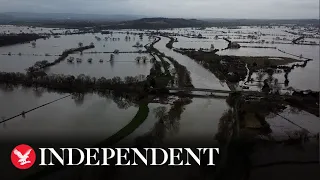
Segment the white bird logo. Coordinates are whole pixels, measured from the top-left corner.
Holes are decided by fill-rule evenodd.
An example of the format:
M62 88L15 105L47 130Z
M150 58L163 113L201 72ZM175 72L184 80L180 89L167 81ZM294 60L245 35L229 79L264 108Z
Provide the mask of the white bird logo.
M29 155L32 150L32 149L27 150L25 154L23 156L21 152L16 149L14 149L14 153L17 157L18 155L19 160L18 161L20 164L22 166L26 164L31 163L31 161L27 161L27 160L29 157Z

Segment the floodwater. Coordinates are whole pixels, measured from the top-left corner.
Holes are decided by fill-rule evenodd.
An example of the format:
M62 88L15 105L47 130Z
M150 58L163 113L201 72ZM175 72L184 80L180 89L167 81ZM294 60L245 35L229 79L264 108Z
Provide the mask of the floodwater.
M25 117L19 116L1 124L0 129L0 138L2 141L27 142L44 142L43 140L61 143L81 143L81 145L87 145L92 146L108 138L130 123L138 111L138 106L134 104L123 103L120 99L112 96L104 97L94 94L86 94L83 100L69 97L57 101L26 114ZM171 108L170 104L151 103L148 105L149 109L149 113L145 121L129 135L124 137L116 145L136 145L137 142L143 142L144 137L150 137L156 140L160 140L161 144L166 145L185 142L184 140L189 139L188 144L211 142L214 138L219 129L219 120L228 107L225 100L211 99L201 99L193 98L192 103L185 106L181 117L169 124L162 125L156 115L156 109L163 107L167 113ZM2 88L0 93L1 119L7 119L16 115L57 99L64 97L69 94L60 94L52 92L40 91L36 91L30 88L18 88L10 90ZM199 113L201 113L201 118L198 117Z
M20 142L43 140L65 140L70 142L78 140L89 145L93 145L110 137L128 124L135 116L138 111L137 105L127 104L112 96L102 97L96 94L88 94L82 99L75 99L68 97L28 113L24 118L20 116L0 125L0 140L7 140L15 139ZM92 41L97 47L93 49L86 50L83 55L73 54L69 56L82 59L81 63L74 62L73 64L64 61L48 69L48 73L57 73L77 75L82 74L97 77L111 78L117 76L122 77L140 75L138 74L148 75L152 63L135 62L135 57L147 54L123 54L115 55L114 62L109 62L110 54L106 53L88 54L95 51L100 52L113 51L117 48L121 51L138 51L132 46L138 41L144 45L153 41L146 36L140 41L138 36L129 35L132 41L124 41L125 34L114 33L113 36L97 34L70 35L36 41L36 47L32 47L30 43L4 47L0 47L0 54L6 54L10 52L14 54L22 53L21 56L0 55L0 71L13 72L22 72L39 60L46 60L50 62L57 58L56 56L43 56L47 53L53 55L61 54L65 49L78 47L79 41L88 46ZM134 132L120 140L117 144L134 145L140 140L147 136L158 140L167 145L188 140L187 143L194 144L205 142L213 142L219 130L220 119L229 108L225 99L207 99L193 98L192 103L185 106L180 118L175 121L169 126L159 125L159 120L156 116L155 110L162 107L166 108L166 113L171 109L171 104L150 103L148 117ZM23 88L9 89L1 85L0 94L0 118L6 119L31 109L67 95L50 92ZM290 84L293 88L319 90L319 46L282 45L274 44L278 48L297 55L303 54L305 57L315 59L308 63L307 68L296 68L289 74ZM271 136L288 136L287 132L302 129L284 119L288 119L311 132L315 133L320 129L319 118L304 111L294 112L289 108L279 115L269 116L265 119L270 125L273 132ZM190 71L193 85L197 88L207 88L229 90L228 86L224 83L219 81L213 74L191 59L175 52L165 47L170 39L162 37L161 41L154 46L168 56L171 56ZM186 29L174 29L173 32L186 33L200 33L211 38L200 40L182 37L178 37L179 43L174 43L174 47L193 48L210 48L212 43L216 48L221 49L226 47L227 43L220 39L218 40L212 39L216 34L227 35L221 31L229 31L225 29L210 28L205 31ZM238 50L228 50L219 53L227 55L273 56L287 57L289 56L272 49L266 49L242 48ZM285 35L282 30L277 29L273 34ZM87 62L88 57L93 59L92 65ZM110 38L120 38L120 40L111 41ZM96 40L94 36L99 36L101 40ZM243 28L231 31L244 31ZM228 33L234 37L237 33ZM110 37L107 42L104 37ZM20 28L15 30L20 33ZM104 62L100 63L101 58ZM42 55L37 56L32 54Z
M170 105L166 105L158 104L153 103L148 105L150 110L149 115L145 122L131 134L118 143L121 144L126 144L124 145L133 144L142 141L148 137L154 140L150 142L155 142L155 145L165 145L169 146L172 145L174 146L180 143L186 145L186 144L193 145L200 144L198 145L203 145L206 143L211 142L215 140L215 136L219 130L219 121L225 111L229 109L228 105L226 104L225 100L219 99L205 99L193 98L191 104L186 105L180 119L176 119L170 123L166 123L162 124L156 116L156 110L160 108L165 108L165 112L168 112L170 109ZM201 118L197 115L201 112Z
M38 61L46 60L50 62L54 61L55 58L59 58L55 56L26 56L10 55L12 56L4 55L0 55L0 71L3 72L19 72L23 73L27 72L25 70L28 68L32 66Z
M296 89L305 90L309 89L315 91L320 91L319 76L319 63L320 59L319 54L320 49L319 46L294 45L286 44L276 44L277 48L291 54L298 55L302 54L306 58L312 59L312 61L309 61L305 68L300 67L296 67L295 69L291 71L288 77L289 81L290 81L288 86ZM285 54L281 52L276 49L271 49L249 48L242 48L238 49L232 49L219 52L217 54L224 55L249 56L262 56L283 57L287 57L299 60L304 60L297 57L291 55ZM284 73L273 77L278 78L280 83L284 83L285 79L284 77ZM298 64L302 64L304 62L298 62ZM264 80L265 78L261 79Z
M192 48L196 49L205 48L210 49L212 44L213 44L215 49L223 49L227 47L228 45L228 44L225 40L221 39L194 39L185 37L181 37L177 36L176 37L178 40L178 42L175 42L174 45L175 48Z
M209 39L199 39L176 36L179 42L176 42L172 45L176 48L193 48L197 49L204 48L210 48L212 43L215 47L215 48L220 50L217 54L222 55L247 56L260 56L283 57L287 57L302 60L295 56L283 53L278 50L279 49L288 53L293 54L298 56L302 55L303 57L313 59L313 61L310 61L305 68L295 68L288 76L290 82L288 86L296 89L305 90L309 89L316 91L320 91L319 76L319 63L320 59L319 55L320 47L319 45L306 45L280 44L281 43L290 43L294 39L300 37L300 35L294 35L285 31L292 31L297 33L312 34L315 38L307 38L304 40L308 42L312 41L318 44L320 43L320 36L316 34L316 29L307 32L304 28L293 29L282 26L269 28L265 27L249 27L243 26L235 29L217 28L207 28L204 30L200 30L192 28L185 28L169 30L165 30L164 32L177 33L187 35L196 35L200 34ZM222 49L227 47L227 42L221 39L226 37L232 41L240 41L240 46L253 46L276 47L276 49L266 48L253 48L243 47L239 49L230 49L222 51L221 50ZM274 76L278 78L279 82L283 83L285 79L283 74ZM254 40L246 38L249 35L254 35L258 37L258 39ZM163 51L171 52L164 47L165 43L164 41L163 44L155 47L162 47ZM187 67L191 72L193 68L194 64ZM241 43L241 41L253 42L255 43ZM202 73L197 67L197 73L206 74ZM260 43L263 40L269 43ZM216 34L219 39L215 39ZM196 79L194 73L192 76ZM270 43L274 40L274 44ZM207 75L205 76L209 77L211 76Z
M66 49L78 47L79 41L88 46L93 41L95 48L84 51L83 55L73 54L69 57L82 58L82 63L64 61L48 69L48 73L77 75L84 74L98 78L103 76L107 78L142 75L148 75L152 65L149 61L137 63L134 59L138 56L147 56L149 60L151 57L145 54L116 54L114 61L110 62L110 53L100 53L92 54L88 52L112 52L116 49L123 51L137 51L141 49L132 47L137 41L144 45L154 40L144 36L142 40L137 36L130 34L130 41L125 40L126 34L115 33L111 35L92 34L68 35L57 38L52 37L46 40L40 39L36 41L36 47L32 47L31 43L0 47L0 54L10 53L15 54L21 53L21 56L15 55L1 55L0 64L0 71L13 72L22 72L37 61L44 60L53 61L58 56L44 56L45 54L58 55ZM57 138L55 133L59 132L59 137L65 135L76 138L82 135L91 135L101 140L110 136L122 128L132 120L139 108L131 106L127 109L119 108L113 100L93 94L87 94L83 101L76 101L70 97L51 104L27 114L25 118L18 117L6 123L0 132L2 138L13 137L22 138L22 132L26 132L31 137L48 137ZM207 140L211 140L218 131L219 120L224 112L229 109L224 99L200 99L194 98L191 104L186 105L180 120L176 122L174 130L167 130L163 139L165 143L191 138ZM277 44L267 45L274 46L289 53L300 55L312 59L305 68L296 68L289 74L290 86L300 89L306 89L319 90L319 46L310 46ZM65 95L49 92L35 92L30 89L18 89L10 90L1 89L0 93L1 117L8 118L27 110L63 96ZM154 46L168 56L171 56L190 71L193 85L197 88L207 88L229 90L228 86L217 78L213 74L191 59L164 47L170 39L162 37L161 41ZM177 36L179 42L174 43L174 47L191 48L210 48L211 44L220 50L228 45L224 40L214 39L215 35L237 37L241 31L248 31L247 34L251 34L260 29L246 30L245 28L229 30L225 29L210 28L206 30L196 30L189 28L177 29L167 32L174 32L194 34L200 33L210 39L194 39ZM151 132L158 128L157 124L158 120L155 116L154 109L164 106L169 110L170 106L152 102L149 106L150 111L145 122L121 142L133 143L136 138ZM218 53L228 55L268 56L291 57L275 49L242 48L238 50L227 50ZM270 34L266 38L271 39L277 36L283 37L287 35L282 29L268 30ZM311 129L318 126L313 121L304 128ZM314 119L313 115L300 117ZM276 75L282 83L281 75ZM93 59L92 63L87 62L89 58ZM102 39L97 41L96 36ZM103 58L102 64L98 61ZM250 43L246 45L255 45Z
M167 56L171 56L172 57L182 65L184 65L190 72L192 83L196 88L210 88L214 89L229 90L228 86L224 83L219 81L219 79L215 77L212 73L205 69L200 65L198 64L193 60L188 57L175 52L167 48L166 47L165 45L169 42L169 38L161 37L161 40L153 46L156 48L161 52L165 53Z
M187 142L193 145L199 144L199 145L210 142L211 144L215 140L215 136L218 132L219 128L219 121L225 111L229 109L228 105L226 104L226 100L222 99L201 99L193 98L191 104L187 105L184 112L181 116L181 121L176 122L178 127L175 131L171 131L165 138L164 142L173 145L177 143L177 142L186 143L186 140L188 140ZM201 113L201 118L198 117Z
M288 86L296 89L305 90L310 89L316 91L320 91L319 82L319 46L283 44L276 43L290 43L294 38L298 38L299 36L290 34L284 31L291 29L283 27L275 27L271 29L256 27L241 27L237 29L208 28L205 30L198 30L189 28L169 30L165 31L172 33L172 32L186 35L196 35L201 34L209 39L196 39L176 36L179 42L172 44L176 48L194 48L198 49L203 48L210 48L212 43L217 49L221 49L227 47L227 43L223 41L219 43L222 37L228 38L233 41L252 41L242 36L263 34L257 41L265 40L270 42L275 40L275 43L238 43L243 46L257 46L276 47L276 49L249 48L231 49L223 51L219 51L218 54L223 55L248 56L288 57L296 59L300 59L298 57L280 52L278 49L294 55L300 56L301 53L303 57L313 59L311 62L310 60L305 68L296 67L288 76L290 82ZM190 59L184 56L180 56L167 49L164 45L170 40L162 37L162 40L154 46L166 54L175 58L182 64L186 66L191 73L191 75L193 82L196 87L204 87L217 88L220 80L214 80L217 78L209 78L211 81L204 81L210 76L205 74L199 64L189 62ZM302 110L296 113L286 110L280 114L289 119L309 131L313 134L318 132L320 128L319 118ZM301 128L291 124L283 118L276 116L273 118L266 118L272 127L273 132L273 136L284 136L288 138L287 132L291 132L297 130L301 130ZM275 73L273 77L278 79L281 87L285 88L283 83L285 82L284 73L279 74ZM313 39L307 38L306 41L313 41L317 43L320 41L319 36L315 35ZM250 86L250 90L260 90L257 86ZM267 75L263 75L262 81L268 77ZM218 40L214 39L216 35L220 36ZM256 78L258 74L254 73L252 77ZM204 82L209 82L204 86ZM199 79L201 83L197 83ZM211 86L207 84L211 82ZM202 78L196 78L200 76ZM183 113L187 114L188 112Z
M23 44L19 44L10 46L0 47L0 54L6 54L9 52L19 54L17 53L28 54L42 54L49 53L47 54L57 55L61 54L64 50L78 47L78 43L83 43L83 46L91 45L89 44L94 42L95 48L86 51L107 52L113 52L116 48L120 51L137 51L143 48L138 48L132 47L138 42L141 44L145 45L148 43L153 41L153 39L149 39L147 36L143 36L143 40L140 40L139 36L130 35L130 41L125 41L126 34L119 34L107 35L98 33L96 34L89 34L67 35L63 35L58 38L51 37L48 39L40 39L36 40L36 45L34 48L31 43ZM97 40L96 37L98 37L102 40Z
M143 50L144 48L131 47L138 42L144 45L151 42L153 40L146 36L143 36L142 40L137 35L128 35L130 40L125 41L126 34L115 33L112 35L102 35L98 34L63 35L58 38L52 37L48 39L38 39L34 48L31 43L0 47L0 71L11 72L25 72L24 70L38 61L47 60L50 62L54 61L64 50L78 47L78 43L80 42L84 45L89 45L91 42L95 44L95 48L86 50L82 57L78 54L70 55L71 57L82 58L82 63L75 62L71 64L64 61L49 69L49 73L77 75L84 74L98 78L101 77L111 78L116 76L123 77L127 76L148 75L152 65L150 62L142 63L144 62L136 63L135 58L139 56L147 56L149 61L151 57L147 54L129 53L116 55L114 62L106 62L110 60L110 53L100 53L103 52L112 52L117 49L121 52L129 52ZM86 61L91 57L94 61L90 64ZM101 58L104 62L102 63L98 62ZM90 54L90 52L97 52L99 53ZM102 38L98 41L96 37ZM7 55L11 52L11 56Z
M290 82L289 86L302 90L309 89L316 91L320 91L319 76L319 69L320 69L319 65L320 57L319 53L320 51L320 47L318 46L299 46L299 45L291 47L282 45L284 46L279 46L279 49L281 49L287 52L294 54L298 53L303 55L303 57L309 58L313 61L309 61L306 67L302 68L298 67L291 71L291 72L288 77Z
M309 131L313 135L318 133L320 128L320 123L319 118L309 113L304 111L300 111L294 107L288 106L283 112L279 113L279 115L272 113L268 116L266 117L266 121L270 126L272 130L271 136L276 139L288 139L288 137L293 135L292 132L295 131L301 131L302 129L303 128Z
M137 51L141 49L132 47L137 41L144 45L154 40L144 36L142 40L137 36L129 34L131 40L125 41L126 34L115 33L112 35L91 34L71 35L66 35L58 38L40 39L36 41L36 46L34 47L29 43L3 47L0 48L0 54L3 54L0 62L1 71L24 72L25 69L31 66L37 61L44 60L53 61L66 49L78 47L79 41L88 46L92 41L95 45L95 48L84 51L83 55L77 54L73 54L68 57L75 57L74 64L64 61L48 69L48 73L78 75L83 74L96 77L97 78L102 77L111 78L117 76L121 77L130 76L135 76L141 74L148 75L152 65L149 61L137 63L134 59L138 56L147 56L149 60L151 57L146 54L121 54L115 55L114 61L110 62L110 53L89 53L92 52L112 52L116 49L123 51ZM83 102L75 101L69 97L58 101L27 114L25 118L19 117L6 122L1 132L3 138L12 137L16 133L17 139L24 132L29 135L24 138L33 137L46 137L56 139L65 135L68 137L78 137L85 134L105 138L113 134L129 123L135 115L138 109L137 107L131 107L128 109L120 109L111 99L100 97L97 95L86 95ZM195 133L200 128L206 128L201 136L213 137L216 131L211 131L217 128L218 118L226 108L220 105L220 101L214 101L215 106L219 106L218 113L212 118L210 109L212 100L196 99L194 102L186 106L185 114L181 120L181 131L177 133L177 137L183 137L190 132ZM43 92L20 88L12 90L3 89L0 94L2 111L1 116L5 119L37 106L59 98L63 96L56 93ZM168 38L159 42L161 50L165 49L171 56L191 70L194 84L198 87L211 87L216 85L220 88L223 88L219 82L212 74L190 59L186 58L181 59L183 56L164 48ZM145 122L128 138L132 143L134 138L139 136L152 130L158 120L154 115L153 109L162 106L166 106L169 111L170 106L157 104L149 104L150 112ZM202 115L206 116L201 123L192 122L194 118L188 118L197 111L200 104L205 105ZM82 63L76 63L76 58L82 58ZM89 58L93 59L92 64L87 61ZM192 124L203 124L197 127ZM56 56L45 56L45 54L54 55ZM58 132L59 137L53 135ZM6 55L10 52L13 56ZM101 40L95 38L100 36ZM188 121L183 122L186 117ZM102 64L98 61L102 59ZM195 64L195 68L190 68ZM105 37L109 37L106 41ZM17 55L21 52L21 56Z
M114 56L114 60L110 62L110 54L82 54L84 55L77 54L73 54L69 56L75 58L73 63L69 63L67 60L60 63L54 66L50 67L49 73L58 74L65 74L77 76L81 74L84 74L89 76L98 78L103 77L110 79L117 76L123 78L127 76L136 76L141 74L146 76L149 75L152 64L150 60L152 57L148 54L139 54L119 54ZM135 57L141 57L145 55L148 59L145 63L142 61L136 63ZM76 61L77 58L82 58L82 63L76 62ZM92 58L92 63L89 63L87 59ZM99 62L101 58L104 62Z
M135 146L139 142L139 138L141 138L144 136L146 136L151 133L157 131L166 131L165 127L163 126L160 127L156 125L159 123L159 119L156 117L156 113L155 112L158 108L163 107L167 108L165 109L170 109L170 105L166 104L155 103L151 103L149 104L148 105L149 109L149 113L148 116L144 122L136 129L131 134L119 141L116 145L117 147L122 145L128 147L128 146L131 147ZM163 128L161 129L158 128ZM156 138L158 137L153 137Z
M87 94L82 101L73 99L72 97L68 97L26 114L24 118L20 116L0 125L1 140L19 140L20 142L29 141L40 142L45 139L58 140L66 140L71 142L78 141L82 143L88 143L93 145L109 137L118 131L130 122L137 112L138 108L133 106L126 108L120 108L111 98L101 97L95 94ZM31 89L21 89L9 91L0 90L0 95L1 117L5 119L9 118L28 110L68 95L69 94L61 94L45 92L40 93L36 93Z

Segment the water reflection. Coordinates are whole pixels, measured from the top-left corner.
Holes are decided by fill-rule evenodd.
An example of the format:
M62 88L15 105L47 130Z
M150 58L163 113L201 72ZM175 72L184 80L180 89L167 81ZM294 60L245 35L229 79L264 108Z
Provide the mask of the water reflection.
M173 102L169 111L168 111L167 107L162 106L162 107L155 108L153 112L158 120L151 131L141 136L136 138L136 146L141 147L158 147L163 145L165 137L171 134L175 134L179 132L179 130L181 115L184 111L184 107L192 102L192 100L188 98L184 98L186 99L179 99Z
M11 92L0 90L0 104L2 108L0 115L4 121L10 118L25 112L25 117L19 116L4 123L1 123L0 133L3 140L36 140L43 140L44 136L55 142L59 142L70 141L70 143L77 142L90 143L98 142L107 138L118 131L129 123L136 114L138 109L136 103L135 94L122 94L114 92L106 92L98 94L93 93L81 94L73 94L71 98L66 98L47 105L44 105L53 100L59 99L65 96L65 93L53 92L49 92L38 89L26 88L21 87L17 88L10 88ZM27 111L37 107L40 107L30 112ZM82 137L88 137L83 140Z
M28 87L9 84L1 84L0 87L0 95L11 95L16 94L22 95L31 91L35 98L38 99L42 98L44 94L51 93L62 95L66 95L66 93L62 91L56 90L52 90L44 88L38 87L34 87L32 88ZM137 103L137 99L138 95L136 94L125 93L113 91L103 91L105 92L100 92L96 94L101 98L109 99L113 101L117 106L120 109L128 109L133 106L138 107ZM83 93L72 93L71 99L75 102L74 103L77 107L81 107L84 103L86 98L84 97L89 96L91 96L96 93L91 92L90 94L90 92L85 94ZM21 100L26 99L24 95ZM33 107L27 107L30 109ZM21 112L17 112L15 113L19 113Z
M39 98L43 96L41 95L46 91L42 88L34 88L34 95Z
M73 98L76 105L77 106L81 106L84 102L84 100L85 94L79 93L74 93L72 96L72 100Z

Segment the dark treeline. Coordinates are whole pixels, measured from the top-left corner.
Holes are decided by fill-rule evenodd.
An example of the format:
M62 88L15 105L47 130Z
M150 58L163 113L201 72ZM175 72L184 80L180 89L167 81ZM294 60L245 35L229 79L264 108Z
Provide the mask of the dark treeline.
M49 62L45 60L43 61L39 61L37 62L32 66L27 69L28 74L29 73L35 73L51 66L53 66L59 63L67 58L69 54L71 54L75 52L81 52L87 49L90 49L96 47L93 44L92 45L86 46L75 48L70 49L66 50L61 54L59 58L54 61L55 62L49 63Z
M240 46L243 48L258 48L271 49L278 49L275 47L261 46Z
M147 48L147 50L151 51L155 49L154 46L154 44L158 43L161 39L162 38L158 37L150 44L149 48Z
M289 81L288 76L291 71L297 67L305 68L308 62L312 60L313 59L309 59L305 60L302 64L297 64L297 63L290 66L272 66L272 68L283 69L285 73L284 78L285 76L285 86L288 86L289 85Z
M13 25L30 26L40 27L51 28L60 28L71 29L75 29L80 28L78 29L83 29L87 27L94 27L102 25L100 24L103 23L107 23L109 22L98 22L90 21L72 20L66 20L68 19L62 20L51 20L47 19L49 20L39 20L27 21L23 20L17 21L11 21L7 23L0 23L3 24Z
M180 87L194 87L192 84L192 79L191 81L190 73L185 66L182 65L177 62L174 58L167 56L163 53L162 53L157 49L153 47L153 45L161 40L160 36L159 38L158 36L157 38L148 48L147 46L147 51L155 53L160 59L166 72L167 75L169 70L168 71L169 66L168 62L167 62L162 58L166 58L173 64L178 76L178 80L177 78L179 88Z
M91 29L77 29L80 31L76 31L72 32L70 30L66 31L63 33L52 33L50 34L54 36L65 35L78 35L82 34L95 33L99 33L100 31L100 30L93 28L89 28Z
M174 66L176 70L176 72L178 76L178 86L181 87L195 87L192 84L192 80L189 72L186 67L178 63L174 58L167 56L166 57Z
M3 46L18 44L27 43L31 41L33 41L42 38L46 38L45 36L41 36L36 34L17 34L15 35L0 35L0 47Z
M297 42L305 38L303 37L305 36L300 36L300 37L293 40L292 43L295 44L299 44Z
M173 48L173 44L175 41L176 40L172 37L168 37L170 38L170 40L166 45L167 48L172 49Z
M139 75L135 77L125 77L123 80L119 77L115 77L111 79L107 79L103 77L97 79L97 78L84 75L83 74L76 77L71 75L53 74L46 75L45 73L40 75L36 74L27 74L16 72L0 72L0 83L5 84L9 84L22 85L28 87L41 87L49 89L53 89L71 93L72 92L84 93L94 91L117 90L124 91L140 91L144 86L146 79L144 75Z
M158 61L154 61L153 66L150 70L150 72L149 76L147 76L148 81L146 82L150 83L145 86L147 87L160 88L168 93L168 91L164 89L168 86L168 85L170 81L173 82L173 78L170 73L163 72L162 69L163 65L162 62Z
M163 54L157 54L157 55L161 61L162 67L164 68L166 76L167 75L171 75L169 70L170 66L170 63L164 60L165 55Z
M23 85L11 84L0 84L0 87L1 91L8 92L21 88L25 90L31 90L33 91L35 96L37 97L41 97L44 93L55 93L59 94L64 95L67 93L71 93L71 97L74 101L76 105L81 105L84 103L86 94L96 94L101 97L104 98L112 99L114 103L116 103L118 108L122 109L126 109L132 106L138 106L137 102L139 101L139 94L134 92L127 92L111 90L107 90L95 92L93 91L89 91L85 93L72 92L62 89L54 89L39 87L27 86Z
M138 51L122 51L116 52L119 54L124 54L135 53L144 54L142 53L147 53L147 51L140 50ZM116 53L113 51L99 52L93 51L95 52L86 52L83 54L107 54Z

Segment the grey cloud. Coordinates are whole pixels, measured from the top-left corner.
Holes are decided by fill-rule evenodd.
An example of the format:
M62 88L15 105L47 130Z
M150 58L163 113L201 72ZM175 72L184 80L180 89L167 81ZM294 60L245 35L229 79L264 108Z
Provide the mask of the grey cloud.
M153 16L176 17L191 17L198 18L202 17L211 18L319 18L319 0L0 0L0 12L16 11L21 12L57 12L64 13L68 12L73 13L86 13L109 14L135 14Z

